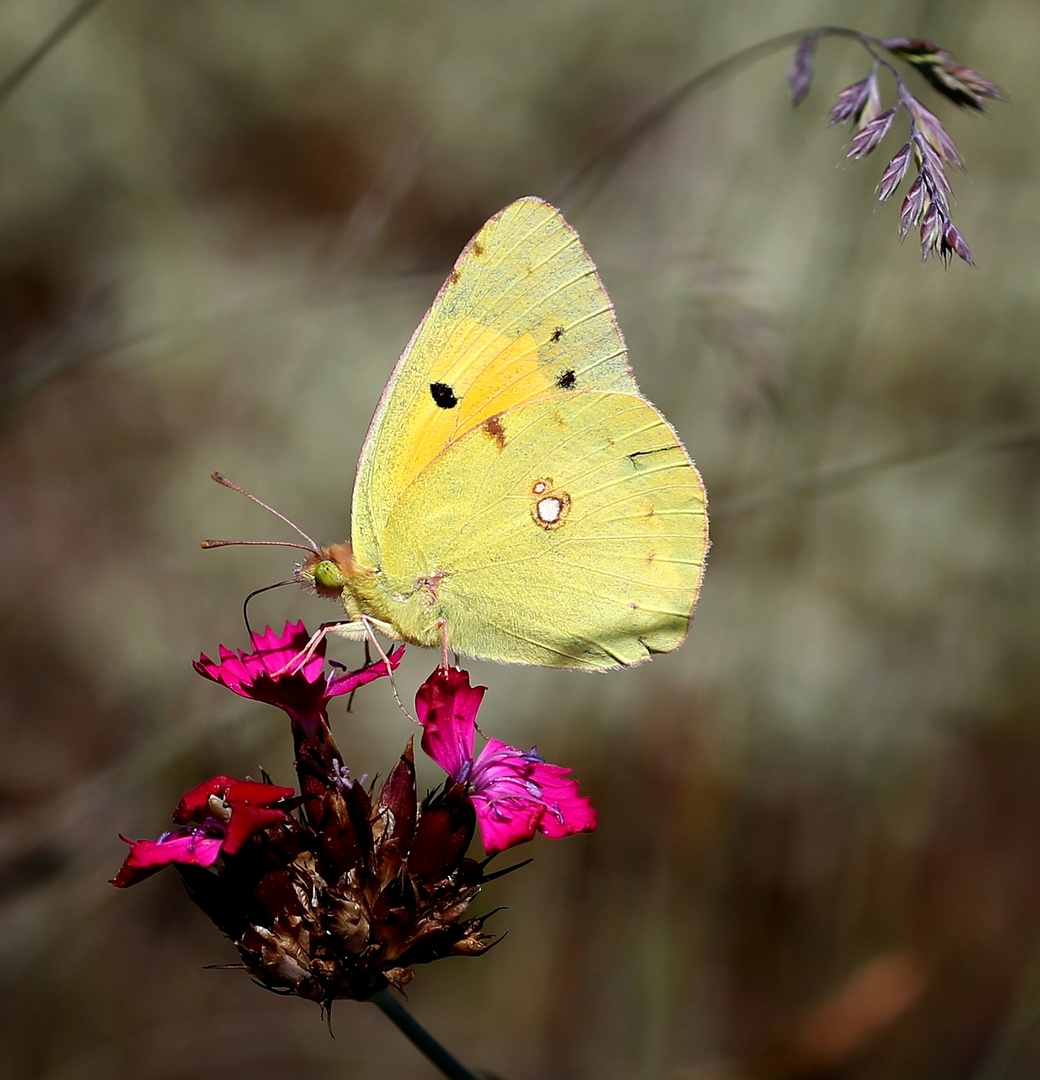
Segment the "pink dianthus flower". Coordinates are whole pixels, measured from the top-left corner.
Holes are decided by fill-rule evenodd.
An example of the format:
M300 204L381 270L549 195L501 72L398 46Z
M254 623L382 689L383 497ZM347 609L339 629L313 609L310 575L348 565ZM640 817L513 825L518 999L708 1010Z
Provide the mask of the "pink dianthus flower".
M524 751L492 738L474 758L476 718L486 687L471 687L467 671L438 668L419 689L416 698L417 715L424 728L421 746L425 753L441 766L453 781L466 786L475 809L484 847L489 855L532 839L537 831L553 839L595 828L597 815L588 798L578 794L578 782L569 778L570 769L546 762L535 749Z
M222 775L214 777L186 793L173 813L173 819L180 827L163 833L157 840L124 840L132 846L119 872L110 882L117 887L126 887L144 880L172 863L211 867L222 854L235 855L254 834L286 818L286 811L273 805L294 795L294 789L261 782L236 780Z

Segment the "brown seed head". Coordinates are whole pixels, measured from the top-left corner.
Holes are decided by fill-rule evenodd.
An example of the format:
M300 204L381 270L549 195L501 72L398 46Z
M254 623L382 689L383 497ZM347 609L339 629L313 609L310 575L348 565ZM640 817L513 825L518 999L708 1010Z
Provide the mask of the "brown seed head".
M481 864L465 856L475 828L475 815L464 786L450 784L418 805L411 741L375 796L359 782L346 777L329 736L329 755L307 748L305 795L299 813L253 837L236 856L226 858L217 872L186 864L179 867L191 896L234 942L247 970L268 989L317 1001L327 1008L335 998L365 999L389 985L401 987L411 979L413 965L453 955L479 955L492 945L493 937L481 931L486 917L464 918L485 879ZM323 758L338 763L325 769Z

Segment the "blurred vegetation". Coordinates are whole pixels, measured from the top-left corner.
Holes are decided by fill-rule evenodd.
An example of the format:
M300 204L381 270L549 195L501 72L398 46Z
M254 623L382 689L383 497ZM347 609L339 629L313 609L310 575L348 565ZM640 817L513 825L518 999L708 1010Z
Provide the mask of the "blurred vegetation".
M202 537L283 538L280 524L206 478L219 468L325 540L345 538L353 467L369 417L392 364L465 240L491 213L521 194L552 195L623 126L695 72L769 35L826 21L936 41L1007 89L1010 103L973 117L916 88L947 124L971 172L955 177L958 219L978 266L921 264L917 243L898 244L898 206L876 207L873 192L885 160L845 163L843 138L822 121L839 90L866 72L853 43L822 42L810 98L792 112L780 54L689 101L634 146L595 197L563 206L602 270L645 393L663 406L703 471L712 502L714 549L690 641L641 669L602 676L471 665L489 689L482 724L572 765L601 811L599 831L561 844L533 843L534 865L488 888L483 900L508 938L488 956L420 971L409 993L412 1010L469 1065L509 1079L1033 1078L1040 1070L1040 542L1040 259L1040 108L1037 90L1040 8L1018 2L562 3L106 0L53 49L0 104L0 601L3 617L0 717L0 1074L40 1080L431 1076L428 1067L372 1007L343 1003L330 1039L313 1005L266 995L239 973L202 969L235 956L169 873L124 895L105 884L125 852L116 834L156 836L181 792L216 771L291 779L289 738L281 717L197 679L189 660L242 639L241 597L288 572L285 551L199 551ZM379 686L333 719L354 773L386 771L410 732ZM67 0L10 0L0 7L0 73L13 71L71 10ZM332 617L320 601L282 589L256 603L257 621ZM411 694L436 660L416 648L402 666L401 693Z

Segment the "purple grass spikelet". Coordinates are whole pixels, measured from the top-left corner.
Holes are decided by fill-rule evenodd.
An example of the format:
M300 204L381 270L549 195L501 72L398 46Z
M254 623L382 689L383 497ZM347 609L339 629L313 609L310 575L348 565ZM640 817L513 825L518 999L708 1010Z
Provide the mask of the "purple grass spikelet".
M788 75L792 99L796 105L805 97L812 77L816 42L828 33L857 39L873 59L867 76L841 90L828 115L831 125L850 124L853 134L846 158L859 161L872 153L890 131L902 109L909 120L908 139L886 164L877 187L878 200L887 201L905 180L912 160L917 172L900 207L900 235L905 237L913 227L919 227L922 256L926 260L933 254L947 264L953 256L972 263L970 248L951 218L952 187L946 169L950 164L963 169L963 159L941 120L910 91L893 62L885 58L884 53L917 69L931 86L958 106L981 110L987 100L1001 100L1000 88L973 70L956 63L950 53L936 44L914 38L877 39L854 31L821 28L800 38ZM883 69L895 82L896 102L885 109L879 81Z
M879 201L886 201L898 187L904 178L908 169L911 156L912 144L908 142L894 156L886 167L879 182L878 195Z
M814 69L814 61L817 38L814 34L800 40L797 45L791 65L788 71L787 76L792 104L797 106L804 100L808 93L811 85Z
M846 156L849 158L859 160L871 153L887 133L893 122L899 107L894 106L875 117L861 127L852 140L852 145Z

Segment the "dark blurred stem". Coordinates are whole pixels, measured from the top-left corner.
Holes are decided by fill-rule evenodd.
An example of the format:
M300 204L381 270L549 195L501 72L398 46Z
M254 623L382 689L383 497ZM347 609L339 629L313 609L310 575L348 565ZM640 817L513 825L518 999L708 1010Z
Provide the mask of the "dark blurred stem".
M71 11L47 36L42 42L5 77L0 82L0 105L44 58L95 8L100 4L103 0L82 0Z
M713 83L738 72L765 57L793 46L804 38L843 37L855 39L868 47L877 40L853 28L823 25L789 32L758 43L736 53L685 81L654 104L610 140L552 195L551 200L558 205L564 205L569 215L575 212L579 188L587 187L586 202L593 198L632 146L644 135L665 119L685 100Z
M479 1080L479 1078L460 1063L416 1021L398 1000L394 997L388 988L368 999L378 1007L442 1073L453 1080Z

